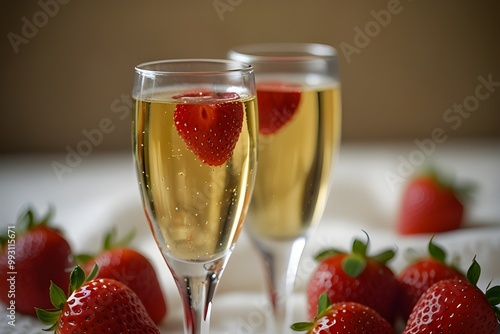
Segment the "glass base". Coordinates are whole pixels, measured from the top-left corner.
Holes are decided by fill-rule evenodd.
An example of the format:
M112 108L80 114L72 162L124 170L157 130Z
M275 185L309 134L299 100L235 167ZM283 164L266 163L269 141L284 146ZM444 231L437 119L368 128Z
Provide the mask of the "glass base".
M209 334L212 300L223 272L232 253L234 246L221 256L210 261L202 262L189 262L176 259L167 254L163 254L169 268L173 276L180 294L182 303L184 310L184 334Z
M301 256L304 249L307 238L305 236L292 240L279 241L262 239L262 238L255 237L250 234L250 238L258 250L263 259L265 270L266 280L269 298L273 308L273 321L268 326L267 333L281 334L296 333L290 329L292 322L292 313L288 306L290 297L293 293L296 276Z

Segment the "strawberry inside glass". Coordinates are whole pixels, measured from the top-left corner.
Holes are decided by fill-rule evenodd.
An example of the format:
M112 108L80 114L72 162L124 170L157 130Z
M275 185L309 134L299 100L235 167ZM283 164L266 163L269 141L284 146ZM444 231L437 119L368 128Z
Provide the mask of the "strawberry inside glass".
M174 113L174 121L178 133L192 152L201 160L205 163L212 166L219 166L225 163L232 155L242 129L243 119L244 114L243 105L237 93L223 92L219 93L204 90L200 90L177 95L173 98L185 102L176 105Z
M260 134L267 135L275 134L279 130L294 117L301 98L300 86L282 82L276 82L264 82L257 84L257 95L259 115L259 130Z

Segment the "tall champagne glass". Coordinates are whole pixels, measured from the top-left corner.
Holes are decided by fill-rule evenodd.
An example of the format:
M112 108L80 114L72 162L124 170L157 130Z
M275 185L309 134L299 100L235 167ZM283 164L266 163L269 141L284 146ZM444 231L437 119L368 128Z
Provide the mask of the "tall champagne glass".
M269 296L273 307L275 324L270 333L286 333L291 323L288 298L293 291L298 265L307 239L321 219L327 200L333 164L340 140L341 118L340 86L336 52L334 48L326 45L303 43L250 44L233 48L227 55L231 59L252 64L255 69L259 115L259 170L245 228L264 260Z
M168 60L141 64L136 67L133 91L136 107L133 129L133 148L137 172L145 213L158 246L176 282L184 308L184 332L188 334L208 333L212 300L215 290L240 233L252 193L256 171L257 135L257 112L255 102L255 85L252 66L233 61L192 59L188 60Z

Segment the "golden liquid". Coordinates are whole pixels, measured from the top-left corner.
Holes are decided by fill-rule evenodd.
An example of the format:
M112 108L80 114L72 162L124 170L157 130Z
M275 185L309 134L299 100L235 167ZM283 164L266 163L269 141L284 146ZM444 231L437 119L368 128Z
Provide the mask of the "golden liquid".
M145 211L161 251L180 260L202 262L215 258L229 250L237 240L250 199L255 170L257 135L255 98L243 100L244 118L241 133L231 158L221 166L211 166L204 163L190 150L179 136L174 124L174 115L175 103L167 101L136 101L136 112L134 126L134 146L137 170Z
M282 128L273 135L259 135L259 166L253 196L248 215L247 228L252 235L269 239L280 240L294 239L305 234L310 226L319 222L325 208L333 160L340 141L341 119L340 87L327 88L329 89L303 91L299 105L293 118Z

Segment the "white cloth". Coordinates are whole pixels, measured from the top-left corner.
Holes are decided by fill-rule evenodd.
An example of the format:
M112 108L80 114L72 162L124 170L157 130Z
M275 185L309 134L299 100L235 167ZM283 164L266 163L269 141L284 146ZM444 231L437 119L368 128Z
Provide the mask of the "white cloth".
M123 234L134 228L137 234L132 245L151 259L162 283L169 307L169 314L159 328L166 333L182 333L182 315L179 298L171 276L153 240L143 212L131 153L100 154L95 153L82 158L79 164L75 163L63 174L55 172L54 165L68 165L65 156L47 155L0 156L0 229L3 234L6 226L14 224L19 212L28 203L43 215L51 204L56 208L55 225L63 230L73 247L75 253L96 251L100 247L103 234L116 225ZM393 231L402 182L392 189L386 178L390 173L397 174L404 162L416 164L423 153L418 145L412 143L408 145L396 144L343 144L336 164L330 197L322 222L308 242L298 274L296 293L292 301L297 321L306 320L304 288L315 265L311 256L321 249L332 247L348 249L354 237L365 238L363 230L369 233L373 252L388 247L398 247L398 256L390 263L397 273L405 264L404 253L409 246L424 251L430 236L400 237ZM450 142L435 147L431 155L432 159L455 170L458 179L474 181L477 185L477 191L467 213L466 227L457 231L439 234L434 241L447 249L450 256L459 255L461 267L466 269L475 254L483 269L480 287L484 288L490 280L500 285L500 267L494 256L500 252L500 141ZM264 294L261 262L243 233L224 274L214 300L212 315L211 333L261 333L268 314L269 305ZM15 327L9 325L6 310L2 305L0 309L0 333L42 333L43 326L36 320L16 313Z

